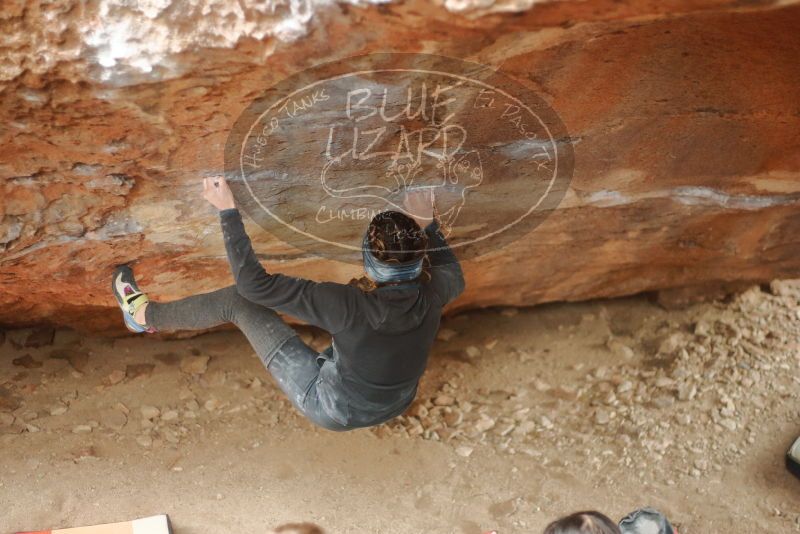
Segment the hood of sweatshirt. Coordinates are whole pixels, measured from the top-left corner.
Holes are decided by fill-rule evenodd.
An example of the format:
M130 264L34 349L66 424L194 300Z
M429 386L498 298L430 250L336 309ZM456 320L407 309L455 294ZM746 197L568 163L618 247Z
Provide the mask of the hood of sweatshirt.
M386 333L398 334L410 331L418 328L425 318L430 306L420 283L415 281L391 286L382 286L366 294L368 304L364 310L367 321L374 330Z

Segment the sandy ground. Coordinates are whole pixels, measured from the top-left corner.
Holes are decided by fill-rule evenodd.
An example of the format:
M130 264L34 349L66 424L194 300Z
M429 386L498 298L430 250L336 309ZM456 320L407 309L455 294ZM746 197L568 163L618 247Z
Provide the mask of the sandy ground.
M238 331L218 331L187 339L162 340L153 336L84 339L69 331L57 331L51 345L46 332L7 331L0 355L0 532L102 523L168 512L177 534L263 532L285 521L314 521L331 533L478 533L496 528L500 533L540 532L550 519L580 509L598 509L616 518L640 506L653 505L666 513L683 533L800 532L800 482L784 469L784 452L800 429L798 366L800 326L797 285L775 282L771 288L756 288L726 303L699 304L681 311L666 311L644 297L520 309L489 309L446 318L416 403L406 415L382 427L339 434L314 428L295 414ZM303 335L322 349L324 335L304 329Z

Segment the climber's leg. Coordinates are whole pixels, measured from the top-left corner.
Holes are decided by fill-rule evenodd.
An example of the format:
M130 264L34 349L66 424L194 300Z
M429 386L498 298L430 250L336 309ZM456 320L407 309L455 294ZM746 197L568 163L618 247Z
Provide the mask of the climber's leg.
M208 329L226 323L233 323L243 332L265 366L284 342L298 334L272 310L249 301L237 293L236 286L232 285L221 289L165 303L150 301L145 312L145 325L158 331L165 330L199 330ZM314 358L308 358L312 363Z
M192 296L168 303L150 302L145 312L145 324L157 330L187 330L206 329L225 323L233 323L243 332L266 368L295 407L315 424L331 430L346 430L346 428L332 420L324 411L316 396L316 386L320 369L317 363L318 352L304 343L290 326L283 321L275 311L251 302L238 294L235 285L211 292Z

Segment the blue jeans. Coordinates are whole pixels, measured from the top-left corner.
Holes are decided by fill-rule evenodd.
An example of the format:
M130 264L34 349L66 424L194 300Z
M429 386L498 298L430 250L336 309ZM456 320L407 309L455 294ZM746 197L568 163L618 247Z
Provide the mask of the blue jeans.
M145 322L157 330L200 330L207 329L226 323L233 323L243 332L266 368L295 408L316 425L332 431L344 431L356 428L341 424L330 417L323 409L316 389L319 382L320 367L329 356L329 352L319 353L304 343L293 329L273 310L251 302L238 294L236 286L232 285L225 288L165 303L151 301L145 311Z
M323 409L317 391L321 366L327 358L326 354L316 352L295 335L287 340L274 354L266 366L281 388L296 408L315 424L326 429L336 431L343 431L355 428L341 424L331 418Z

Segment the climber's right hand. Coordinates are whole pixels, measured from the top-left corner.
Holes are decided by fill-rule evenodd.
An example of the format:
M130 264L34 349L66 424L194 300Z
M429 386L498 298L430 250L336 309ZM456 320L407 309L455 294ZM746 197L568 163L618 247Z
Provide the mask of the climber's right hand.
M405 190L404 206L406 213L414 219L421 228L425 228L433 220L435 213L435 196L432 188L423 188L425 189L409 190Z
M235 208L235 201L231 190L226 181L225 177L220 175L204 178L203 183L203 197L219 210Z

